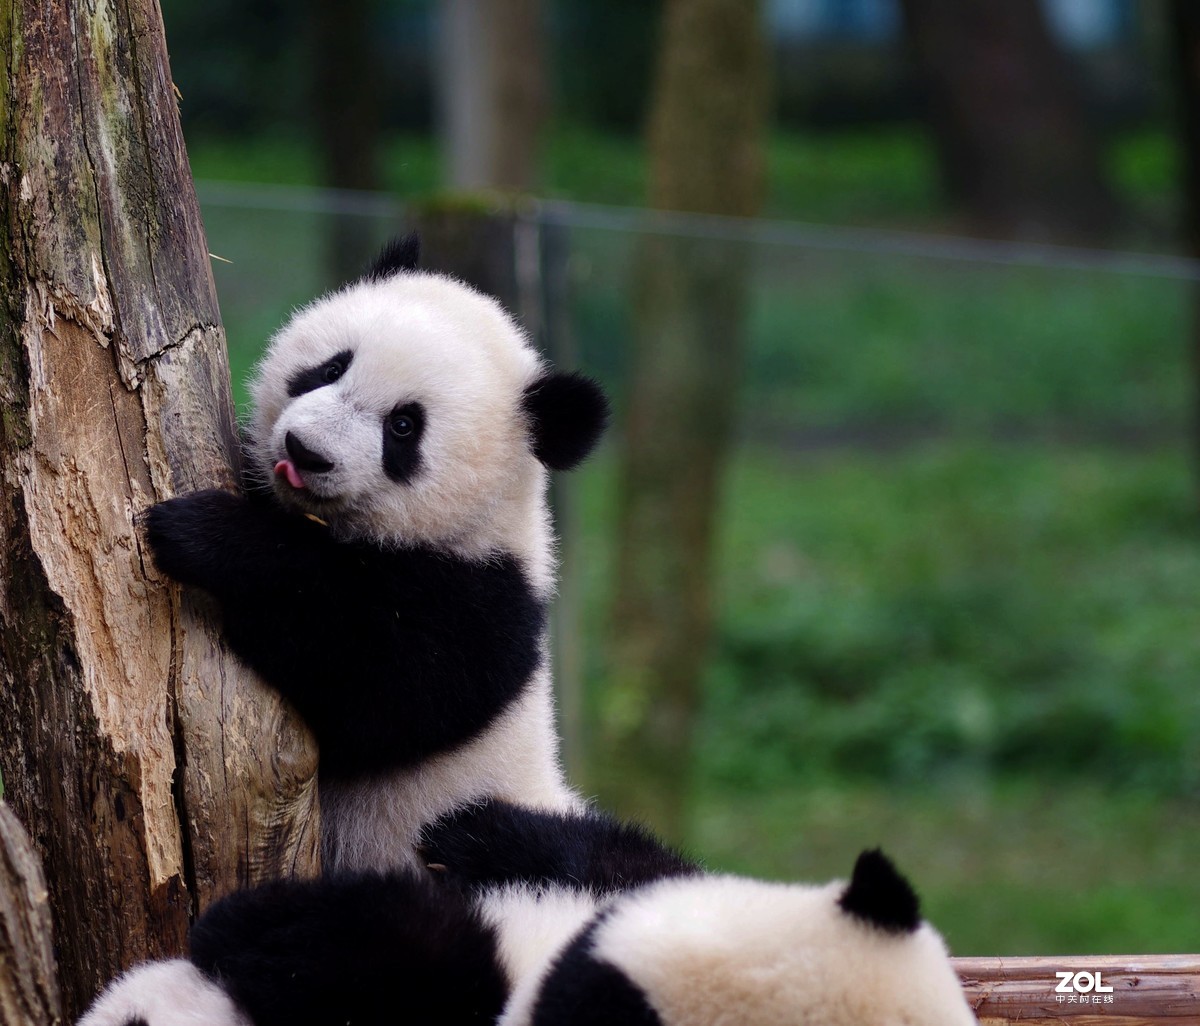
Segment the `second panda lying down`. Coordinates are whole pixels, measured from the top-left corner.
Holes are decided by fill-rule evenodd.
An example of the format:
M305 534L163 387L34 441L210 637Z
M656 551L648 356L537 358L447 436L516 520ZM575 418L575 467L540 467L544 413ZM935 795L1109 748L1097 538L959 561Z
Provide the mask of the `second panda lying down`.
M542 813L493 801L447 816L425 832L421 854L430 869L425 877L410 870L337 876L317 881L281 881L229 896L199 920L191 936L191 959L147 964L121 977L103 994L79 1026L360 1026L426 1022L512 1026L879 1026L970 1026L974 1023L938 932L920 918L916 894L881 851L861 853L849 881L811 887L708 874L640 830L595 813Z

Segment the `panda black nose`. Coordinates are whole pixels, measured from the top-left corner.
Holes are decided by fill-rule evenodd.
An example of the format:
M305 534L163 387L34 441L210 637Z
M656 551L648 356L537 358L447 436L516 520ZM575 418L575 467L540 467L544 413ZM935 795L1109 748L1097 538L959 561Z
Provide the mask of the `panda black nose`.
M333 469L334 464L323 456L305 446L290 430L285 437L285 447L294 464L298 469L314 473L322 473Z

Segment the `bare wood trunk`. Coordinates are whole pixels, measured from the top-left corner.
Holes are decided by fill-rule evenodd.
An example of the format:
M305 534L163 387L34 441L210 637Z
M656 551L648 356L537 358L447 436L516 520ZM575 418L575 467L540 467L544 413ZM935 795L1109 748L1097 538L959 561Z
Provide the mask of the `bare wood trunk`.
M952 960L964 986L968 1002L982 1026L1131 1026L1194 1026L1200 1022L1200 955L1151 955L1143 956L1084 956L957 958ZM1087 980L1080 982L1087 992L1070 985L1069 992L1058 993L1059 971L1099 973L1104 987L1112 987L1111 994L1097 992Z
M51 920L46 887L40 864L27 835L8 806L0 801L0 1022L8 1026L55 1026L63 1019L54 957Z
M169 73L160 14L155 0L104 2L15 0L5 5L0 194L5 260L0 266L0 736L0 764L8 800L35 840L43 861L57 933L65 1011L72 1019L110 976L140 958L181 952L191 914L239 883L314 866L316 847L314 749L287 709L223 651L210 615L157 576L142 549L133 517L157 499L199 487L234 483L237 451L223 334Z
M745 250L709 239L646 238L637 260L635 354L623 425L611 674L601 701L596 782L604 797L621 811L645 819L677 841L683 835L684 795L690 778L692 725L711 632L711 577L715 512L732 429L743 357L748 286ZM758 4L737 0L669 0L650 122L650 202L657 208L745 216L758 212L762 188L762 143L766 114L766 59Z

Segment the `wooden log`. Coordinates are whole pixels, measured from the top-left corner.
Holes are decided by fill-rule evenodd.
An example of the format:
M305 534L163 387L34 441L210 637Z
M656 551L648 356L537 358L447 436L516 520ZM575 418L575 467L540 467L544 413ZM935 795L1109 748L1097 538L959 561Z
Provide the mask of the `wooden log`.
M983 1026L1017 1023L1029 1026L1200 1026L1200 955L1109 956L985 958L958 958L951 960L963 983L969 1003ZM1068 971L1072 978L1064 983L1057 974ZM1077 973L1091 974L1091 978L1075 979ZM1098 989L1112 987L1111 993Z
M63 1020L54 958L48 893L38 858L27 835L8 806L0 801L0 1022L8 1026L55 1026Z
M103 983L135 960L181 952L193 912L240 883L316 866L315 750L288 710L224 651L210 615L156 575L139 539L134 517L157 499L198 487L234 484L237 450L226 355L206 246L179 125L160 15L155 0L6 0L4 7L0 158L0 507L0 757L7 799L33 836L45 870L57 934L65 1012L73 1019Z

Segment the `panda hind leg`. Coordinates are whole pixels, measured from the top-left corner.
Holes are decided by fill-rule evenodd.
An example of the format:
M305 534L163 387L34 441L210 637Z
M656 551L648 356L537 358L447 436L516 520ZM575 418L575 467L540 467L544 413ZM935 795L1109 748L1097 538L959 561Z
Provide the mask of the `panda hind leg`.
M439 1024L488 1024L500 1016L509 990L499 961L496 936L463 896L406 871L333 876L311 881L278 881L231 895L217 904L198 921L191 934L191 959L206 976L219 980L256 1026L381 1026L404 1020L402 1009L436 1009Z

